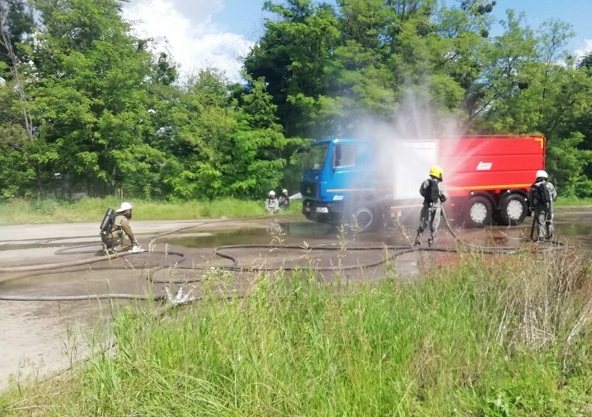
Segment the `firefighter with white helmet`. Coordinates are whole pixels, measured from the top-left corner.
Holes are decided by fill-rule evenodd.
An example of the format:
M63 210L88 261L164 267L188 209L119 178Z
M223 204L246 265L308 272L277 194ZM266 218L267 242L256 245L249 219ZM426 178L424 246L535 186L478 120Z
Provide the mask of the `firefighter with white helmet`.
M536 178L535 182L531 187L529 194L529 205L534 217L533 221L536 228L536 235L531 237L538 241L550 240L554 234L554 227L553 222L554 218L553 211L553 203L557 197L557 193L555 188L552 183L548 180L548 175L546 171L539 169L536 173Z
M279 209L279 204L275 191L271 190L268 194L265 205L266 209L269 213L274 213L278 211Z
M290 199L287 188L283 188L280 195L278 199L279 203L279 208L282 209L289 209Z
M131 203L127 202L123 202L119 208L113 212L112 210L108 210L101 226L101 237L106 251L114 254L116 246L121 246L124 250L133 247L134 249L139 247L138 241L136 239L130 226L129 220L131 220L133 207Z
M422 209L420 215L420 221L414 245L416 246L421 245L422 234L429 226L430 232L430 236L428 240L428 246L431 247L435 246L436 237L441 217L442 203L446 201L448 197L447 191L443 181L443 171L441 167L436 165L431 168L429 172L429 178L422 183L419 192L424 199Z

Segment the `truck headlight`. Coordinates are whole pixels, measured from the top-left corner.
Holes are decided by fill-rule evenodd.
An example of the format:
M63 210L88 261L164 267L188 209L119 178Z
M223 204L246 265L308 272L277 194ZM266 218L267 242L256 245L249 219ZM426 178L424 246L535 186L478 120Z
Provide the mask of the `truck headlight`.
M329 209L326 207L317 207L316 210L317 213L325 213L325 214L329 213Z

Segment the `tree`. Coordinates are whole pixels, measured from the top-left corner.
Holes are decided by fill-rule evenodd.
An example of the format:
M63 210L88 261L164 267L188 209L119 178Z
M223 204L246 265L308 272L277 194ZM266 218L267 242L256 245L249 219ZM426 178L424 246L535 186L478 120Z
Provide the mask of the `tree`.
M318 105L313 114L314 124L318 126L317 131L321 136L345 134L369 114L387 117L391 115L396 102L395 79L389 67L389 58L391 54L391 45L385 41L392 15L389 9L385 8L382 0L343 0L338 3L340 7L338 15L340 29L342 34L336 47L333 58L327 68L327 90L319 96Z
M266 92L266 85L263 79L251 80L251 87L240 96L240 109L237 115L238 123L237 128L231 138L231 146L229 150L231 154L230 162L225 168L226 175L229 179L229 188L234 195L244 195L256 198L265 194L270 189L274 189L282 182L287 161L284 152L290 141L286 140L282 132L282 127L277 123L275 113L276 107L272 102L272 97Z
M35 29L35 25L33 17L33 12L29 4L23 0L4 0L0 5L0 62L5 63L4 68L11 68L18 62L23 60L26 52L18 45L24 41L26 37L31 35ZM9 72L2 72L0 64L0 76L7 77L11 76Z
M2 159L4 169L0 176L0 184L2 188L4 197L12 197L22 193L26 193L34 180L39 184L41 172L38 162L31 153L31 149L37 146L30 108L30 96L26 89L31 79L31 69L25 62L27 58L26 48L21 44L34 30L34 24L31 10L27 3L17 0L8 0L0 5L0 103L0 148L3 154Z
M40 11L43 25L34 46L33 59L39 80L31 90L35 100L34 111L39 129L39 137L44 146L39 149L40 153L56 156L45 160L47 173L60 172L73 187L81 187L90 195L114 192L122 187L130 176L142 171L143 164L157 162L160 155L141 141L142 123L150 117L147 111L147 81L151 73L151 56L143 47L145 42L128 35L129 26L119 16L119 2L114 0L66 0L58 2L47 0L37 0L35 4Z
M168 160L163 181L170 188L172 197L184 199L191 198L213 198L229 196L240 198L258 198L270 188L276 188L282 180L285 161L282 152L287 142L283 135L281 126L276 122L275 107L262 80L252 80L249 87L230 85L223 75L215 70L204 70L197 74L174 103L170 103L172 117L167 128L162 131L164 150L173 157Z
M327 86L326 68L332 60L332 51L340 34L337 25L337 20L332 8L326 4L315 5L312 0L288 0L286 6L276 5L268 1L264 3L264 9L276 15L278 20L267 20L265 24L266 30L259 43L251 52L245 62L246 73L254 80L264 78L278 111L278 116L287 136L297 136L303 134L314 134L315 128L311 115L318 104L319 97L325 93Z
M584 195L592 194L590 152L592 148L592 125L590 93L592 87L591 54L574 63L564 52L572 28L561 21L549 21L536 31L524 24L523 16L509 10L501 34L490 36L494 0L463 0L451 6L432 0L339 0L324 4L311 0L284 0L280 5L267 1L263 8L273 16L265 22L266 32L245 61L245 84L231 84L213 67L182 85L172 56L150 53L150 41L130 36L128 23L122 20L120 0L6 0L0 4L0 159L4 168L0 176L3 197L51 192L59 182L97 196L116 192L160 198L214 198L224 196L255 198L280 185L294 188L297 181L296 151L313 137L355 134L365 119L392 126L395 112L408 109L410 99L418 119L395 127L433 134L433 113L460 122L467 131L482 133L544 133L548 139L548 168L562 192Z

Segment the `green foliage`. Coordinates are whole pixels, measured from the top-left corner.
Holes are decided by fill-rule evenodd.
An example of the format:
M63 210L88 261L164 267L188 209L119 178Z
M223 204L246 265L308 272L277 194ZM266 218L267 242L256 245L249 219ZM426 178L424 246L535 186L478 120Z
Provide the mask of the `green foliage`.
M548 161L549 171L552 176L553 182L564 196L587 197L592 197L592 180L584 175L584 168L592 162L592 150L585 150L579 149L579 145L583 142L584 137L580 132L575 132L570 137L563 139L559 139L556 143L549 146L548 153Z
M302 132L313 135L317 132L310 117L310 103L316 101L325 91L327 78L326 69L331 63L331 49L336 46L340 33L337 27L337 20L332 8L325 4L318 5L310 0L288 0L285 5L277 5L267 1L263 8L279 18L266 20L266 32L258 45L254 47L245 62L246 71L252 79L257 80L263 77L268 84L268 90L278 108L278 115L288 136L294 136Z
M33 28L36 32L35 42L24 46L34 65L35 77L28 76L24 65L22 76L28 78L27 95L13 95L10 85L0 87L0 101L7 104L0 111L4 166L15 167L0 175L0 184L6 197L25 195L34 190L43 195L50 190L65 193L80 191L97 196L120 193L124 190L129 195L148 198L212 198L229 196L257 198L281 183L286 156L281 153L287 143L276 120L275 108L262 80L255 80L251 89L233 87L215 70L202 72L184 87L174 85L177 75L175 64L164 53L154 57L148 52L147 41L133 37L120 15L120 3L116 0L69 0L62 2L36 0L26 5L35 8L42 24ZM28 131L22 116L25 105L35 128Z
M174 144L167 144L168 150L174 155L179 163L169 164L173 174L163 180L171 189L171 196L181 198L213 198L231 196L242 198L257 198L265 195L268 189L277 187L282 180L285 157L282 152L287 144L280 127L275 121L274 106L262 80L255 80L250 89L229 86L222 76L214 71L202 71L192 82L173 111L172 117L176 126L169 135Z
M72 223L79 222L100 222L107 208L117 208L121 203L121 199L113 197L101 198L90 198L86 197L76 201L67 201L55 199L11 199L7 201L0 200L0 225L13 224ZM134 215L134 220L185 220L211 218L213 219L263 216L267 214L263 199L251 200L231 198L223 198L212 201L194 200L163 201L139 199L131 199L135 208ZM293 201L288 211L280 211L279 215L294 214L299 214L301 205Z
M190 80L179 80L174 56L151 52L151 41L135 37L122 17L120 0L6 0L0 7L3 25L0 40L0 75L5 81L0 87L1 194L5 197L62 194L81 191L94 196L125 194L147 198L192 199L228 197L258 198L272 188L284 186L297 190L299 173L294 154L309 137L349 135L368 119L389 123L401 106L407 106L410 92L415 93L438 114L452 119L470 133L542 133L549 139L549 169L557 179L560 193L588 196L592 171L586 151L592 150L592 123L590 97L592 74L587 55L577 62L564 51L574 32L569 24L553 19L535 29L528 26L526 17L510 9L495 36L491 36L495 1L474 0L443 4L434 0L385 2L381 0L340 0L329 4L310 0L267 1L263 7L269 14L262 37L245 59L245 84L230 84L216 68L203 71ZM580 132L584 136L573 151L567 147Z
M25 49L20 47L19 43L23 42L28 35L32 34L35 26L33 12L30 6L26 0L4 0L0 5L0 76L7 79L12 80L15 74L10 70L13 65L20 60L26 58L26 53Z
M50 216L54 215L56 211L59 207L58 203L54 200L45 199L43 200L36 200L32 202L31 207L33 212L45 216Z

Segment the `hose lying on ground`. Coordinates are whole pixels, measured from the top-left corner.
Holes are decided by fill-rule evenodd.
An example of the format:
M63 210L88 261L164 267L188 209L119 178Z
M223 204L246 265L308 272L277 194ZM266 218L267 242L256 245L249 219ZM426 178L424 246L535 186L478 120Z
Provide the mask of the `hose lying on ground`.
M139 256L146 254L162 253L166 256L172 255L179 258L171 265L161 265L150 270L148 276L149 282L153 284L183 284L200 281L201 277L182 281L168 280L158 280L154 278L156 272L168 267L178 270L198 270L213 269L235 272L265 272L281 270L289 272L306 268L311 268L316 271L338 271L358 269L365 269L379 266L404 254L414 252L435 252L454 253L458 252L459 248L426 247L414 247L410 245L388 245L341 248L337 247L317 246L271 245L227 245L214 248L214 255L231 261L232 265L183 267L179 265L185 258L185 254L181 252L169 251L154 251L139 253L122 252L114 254L82 259L75 261L47 264L0 268L0 273L35 272L42 273L49 270L56 270L132 256ZM283 266L279 267L249 266L242 266L236 257L227 252L238 249L297 250L310 252L315 251L387 251L388 255L377 261L364 264L329 266ZM109 293L101 294L42 296L0 295L0 300L9 301L70 301L100 299L127 299L160 301L170 299L170 294L156 294L152 295ZM488 254L513 254L525 252L529 248L493 247L478 246L464 241L455 234L443 209L442 214L446 227L457 243L469 249ZM159 234L156 238L201 226L207 222L203 222L173 231ZM72 247L59 249L56 253L64 253L72 249L97 245L81 245ZM12 279L18 279L38 274L26 274ZM553 245L545 248L537 248L537 251L553 249ZM561 244L557 242L549 242L556 246ZM112 267L107 269L121 269Z
M191 291L184 293L181 286L175 296L171 294L169 288L165 286L165 294L131 294L109 293L83 295L33 296L11 295L0 295L0 300L9 301L33 302L56 301L78 301L108 299L151 300L158 302L164 302L153 313L158 317L164 315L167 310L181 304L185 304L202 300L200 296L192 296ZM271 250L275 249L311 251L339 251L344 249L335 247L314 247L271 245L228 245L214 248L214 254L219 257L231 261L231 265L216 266L215 268L234 272L260 272L276 270L279 268L249 267L241 266L237 258L228 252L238 249L262 249ZM330 267L311 267L317 271L331 271L352 269L369 268L381 265L406 253L423 251L430 252L459 252L457 248L419 248L408 245L394 246L355 247L344 248L346 251L397 251L378 261L361 265ZM42 273L49 270L56 270L105 261L115 260L129 256L138 257L144 253L131 254L124 252L113 255L107 255L75 261L31 266L0 268L0 273L7 273L22 272L27 274L18 278L31 276L30 272L38 272ZM480 247L463 241L455 234L443 212L445 224L455 241L469 249L494 254L504 253L509 254L524 252L525 248ZM179 283L172 280L160 281L153 278L156 272L165 268L170 267L181 269L206 269L207 267L200 266L192 268L184 267L177 265L185 259L185 254L181 252L168 252L151 251L143 254L163 253L167 256L171 255L178 258L171 266L161 265L151 270L147 279L152 283ZM200 223L171 232L166 232L156 236L158 237L203 225ZM76 248L86 247L90 245L85 245L60 249L55 253L62 254ZM118 341L114 340L102 349L105 353L115 347ZM300 266L290 267L282 266L281 270L288 271L306 268ZM70 367L52 375L49 379L59 376L72 369L71 364ZM238 295L226 296L220 295L219 299L233 299L242 297ZM186 280L182 283L193 282Z

